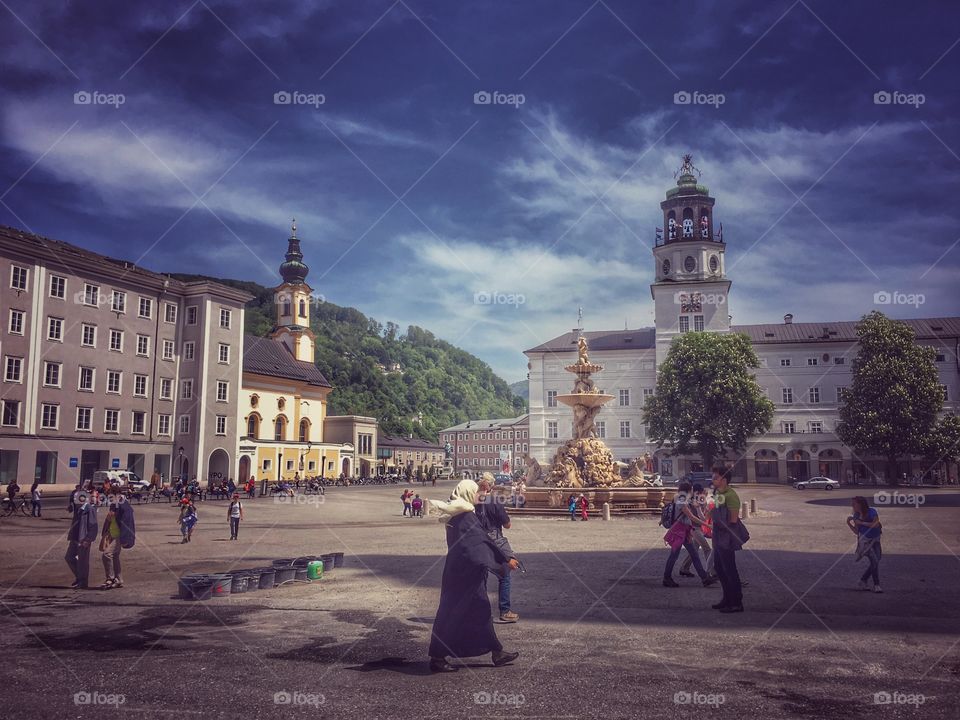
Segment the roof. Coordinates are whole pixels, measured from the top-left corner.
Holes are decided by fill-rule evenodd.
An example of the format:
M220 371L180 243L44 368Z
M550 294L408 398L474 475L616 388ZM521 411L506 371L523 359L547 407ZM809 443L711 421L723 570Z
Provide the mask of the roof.
M627 349L655 349L655 328L641 328L632 330L608 331L585 331L581 334L587 339L590 351L616 350ZM525 351L525 353L538 352L576 352L578 331L571 331L546 342L538 346Z
M731 326L731 331L747 335L754 344L836 342L854 342L858 340L856 328L860 321L842 321L838 322L782 323ZM918 339L930 340L960 337L960 316L951 318L930 318L898 320L913 329Z
M283 343L267 338L244 334L243 372L299 381L315 386L332 387L321 372L313 363L297 360Z
M168 289L172 292L186 294L193 292L212 292L242 303L248 302L254 297L245 291L210 280L182 281L141 267L130 261L110 257L58 240L53 239L8 226L0 225L0 244L33 260L41 260L51 268L81 275L85 273L97 273L116 281L123 281L128 284L153 289Z
M442 452L444 447L432 442L418 438L411 438L393 435L386 433L382 431L378 431L377 446L381 448L399 448L417 450L424 450L434 452Z
M504 427L509 427L521 424L527 420L529 416L528 413L514 418L508 418L481 420L471 420L464 423L441 430L440 432L451 432L467 430L495 430Z

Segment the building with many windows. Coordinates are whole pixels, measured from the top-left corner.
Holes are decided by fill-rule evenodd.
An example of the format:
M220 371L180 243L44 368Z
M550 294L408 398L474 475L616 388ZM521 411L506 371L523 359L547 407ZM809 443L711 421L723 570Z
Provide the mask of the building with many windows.
M443 446L418 438L391 435L380 430L377 436L377 475L400 474L415 476L418 471L425 477L432 467L435 474L444 466L445 451Z
M731 325L728 297L732 281L725 274L723 226L714 227L714 200L697 179L687 156L676 186L669 190L662 204L663 230L658 229L653 252L655 267L651 289L656 327L630 330L582 332L589 342L591 359L605 368L592 376L598 389L615 397L597 417L596 431L618 459L627 462L649 451L659 472L669 479L701 468L699 457L673 457L648 440L643 422L643 404L655 390L658 365L662 363L673 339L682 333L703 331L743 333L750 338L761 362L756 379L776 408L773 426L766 434L751 439L742 457L729 458L736 480L785 482L820 475L844 481L884 476L886 459L858 456L834 434L844 391L851 383L851 363L857 352L856 321L795 323L791 313L780 324ZM571 392L572 376L563 367L576 361L578 331L572 331L528 350L530 454L543 464L551 460L558 446L572 435L571 409L556 402L557 394ZM960 341L960 317L905 320L916 333L917 342L934 347L948 413L959 412L958 345ZM912 472L910 459L904 458L900 472Z
M243 344L244 305L252 296L242 291L211 281L186 282L71 245L8 227L0 227L0 358L0 481L76 483L91 478L95 470L126 467L148 478L155 469L168 478L177 472L204 477L210 472L228 472L236 460L238 395L240 391Z
M439 435L440 445L451 445L454 472L466 478L476 478L486 471L496 473L516 471L524 467L530 451L529 416L525 414L515 418L470 421L442 430Z

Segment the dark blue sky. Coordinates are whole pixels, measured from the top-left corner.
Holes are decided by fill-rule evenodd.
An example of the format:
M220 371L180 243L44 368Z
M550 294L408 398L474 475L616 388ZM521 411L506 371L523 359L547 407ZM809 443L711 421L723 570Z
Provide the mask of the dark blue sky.
M379 320L420 325L482 357L509 381L525 377L523 350L571 328L581 304L588 330L652 325L650 249L662 199L683 152L690 152L717 201L716 218L724 224L734 323L777 321L788 311L799 321L850 320L875 308L875 292L922 294L922 304L881 306L894 317L933 317L960 313L960 210L956 201L960 168L960 7L946 2L629 2L622 0L229 2L225 0L56 2L2 0L0 15L0 221L165 271L199 272L275 284L291 216L296 215L314 289L334 303L355 306ZM523 104L475 104L476 92L523 94ZM475 295L486 291L522 297L521 305L476 304ZM676 92L722 95L722 104L676 104ZM303 103L275 104L278 92L299 93ZM880 91L898 93L888 105L874 101Z

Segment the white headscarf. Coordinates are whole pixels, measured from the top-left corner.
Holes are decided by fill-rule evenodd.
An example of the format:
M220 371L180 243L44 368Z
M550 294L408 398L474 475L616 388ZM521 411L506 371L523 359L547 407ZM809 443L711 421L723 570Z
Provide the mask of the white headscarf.
M476 499L479 489L477 483L472 480L466 479L457 484L451 495L449 501L428 500L428 514L439 514L439 522L448 522L457 515L468 512L474 512Z

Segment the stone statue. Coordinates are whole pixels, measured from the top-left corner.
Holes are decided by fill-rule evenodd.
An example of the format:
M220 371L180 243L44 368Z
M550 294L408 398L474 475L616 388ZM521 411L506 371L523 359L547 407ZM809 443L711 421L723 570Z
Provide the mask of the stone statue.
M701 228L701 237L705 239L709 239L709 222L708 218L705 213L701 218L700 224Z
M532 487L542 484L544 475L543 470L536 458L527 458L527 467L525 473L525 482Z
M447 460L451 460L453 453L453 447L450 442L446 442L444 446L445 458Z
M588 347L586 339L583 336L579 337L577 342L578 348L578 364L585 365L590 363L588 355Z

